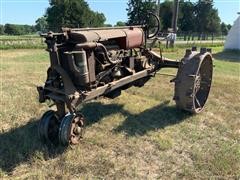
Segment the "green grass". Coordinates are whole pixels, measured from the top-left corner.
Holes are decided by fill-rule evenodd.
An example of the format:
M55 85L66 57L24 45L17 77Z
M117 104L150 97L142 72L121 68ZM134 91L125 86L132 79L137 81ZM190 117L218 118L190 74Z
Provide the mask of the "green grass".
M210 96L206 108L201 114L193 116L176 109L172 99L174 85L169 82L172 77L158 75L141 88L134 87L122 92L121 96L113 100L102 98L85 104L82 108L87 120L85 137L80 145L67 149L48 147L40 143L36 133L38 120L44 112L48 109L47 104L39 104L37 95L36 86L44 83L46 76L46 71L49 64L48 54L43 50L2 50L0 65L1 80L0 127L0 178L39 179L55 178L60 179L184 179L240 179L240 120L240 63L233 59L237 52L231 52L222 53L222 47L213 47L215 60L214 77ZM184 55L184 49L178 48L172 52L168 51L163 52L165 56L178 59ZM165 69L159 72L173 74L177 71Z
M0 35L0 39L3 40L10 39L14 40L19 39L24 39L35 38L39 38L39 35L35 34L32 34L28 35Z

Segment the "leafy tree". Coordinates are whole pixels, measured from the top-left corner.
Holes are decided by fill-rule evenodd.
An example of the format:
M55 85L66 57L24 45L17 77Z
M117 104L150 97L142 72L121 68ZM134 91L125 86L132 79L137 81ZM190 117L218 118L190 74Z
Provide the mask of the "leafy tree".
M104 24L104 27L112 27L112 24Z
M0 35L3 35L4 33L4 25L0 25Z
M149 12L154 12L156 7L155 2L155 0L144 0L146 1L138 0L129 0L128 5L127 12L128 10L127 16L128 14L128 23L126 24L133 25L139 25L143 23L144 21L148 21L152 24L154 24L153 20L146 19L148 11Z
M104 21L105 23L106 19L103 13L93 12L90 11L89 13L90 15L89 22L87 22L87 26L92 27L97 27L104 26Z
M11 35L20 35L24 34L23 29L21 26L12 24L5 24L5 28L4 33Z
M180 0L179 5L178 27L180 31L190 32L194 31L207 32L219 32L220 30L220 18L219 18L217 9L213 9L213 0L200 0L196 3L189 1ZM160 17L162 25L162 30L166 30L170 27L171 27L173 11L173 2L168 0L167 0L162 3L161 4L160 13Z
M9 24L5 24L4 28L4 32L5 34L14 35L20 35L31 34L35 32L35 30L34 26L27 25L23 25Z
M195 6L195 11L196 15L195 22L195 30L199 32L207 32L216 33L220 32L220 19L218 15L218 10L214 8L213 7L213 0L199 0Z
M178 23L178 27L181 31L188 32L192 31L194 30L195 22L195 8L193 3L189 1L183 2L185 1L181 0L179 3L179 14Z
M126 23L121 21L118 21L115 26L126 26Z
M227 35L229 30L230 30L232 26L229 24L228 25L223 22L221 24L221 33L222 31L223 35Z
M31 33L36 33L37 31L37 30L34 24L33 26L32 24L31 29Z
M217 33L221 31L220 23L220 19L218 15L218 11L213 6L213 0L199 0L195 3L188 1L180 0L178 20L178 27L180 31L191 32L196 31L194 32L199 32L203 33L206 32ZM128 5L128 24L139 24L145 15L147 11L155 11L155 1L149 0L142 1L144 0L129 0ZM173 1L166 0L160 4L160 13L161 29L165 31L172 26L173 6Z
M69 28L78 27L94 27L103 26L106 19L105 18L104 14L92 11L84 0L50 0L50 7L47 9L46 14L46 20L48 24L50 30L57 31L58 31L63 27L71 27Z
M34 26L26 25L20 25L18 26L22 26L23 32L25 34L33 34L31 33L36 32L36 30Z
M47 27L48 25L46 19L47 19L46 16L42 16L44 17L41 17L36 20L36 24L35 27L37 31L42 32L46 32L47 31Z
M165 31L169 28L171 27L173 12L172 13L173 6L173 2L168 0L164 1L164 2L160 4L160 17L162 28L162 30L166 30Z
M221 31L225 36L228 32L228 30L227 23L226 25L223 21L221 24Z
M230 30L232 26L233 25L228 24L227 26L228 30Z

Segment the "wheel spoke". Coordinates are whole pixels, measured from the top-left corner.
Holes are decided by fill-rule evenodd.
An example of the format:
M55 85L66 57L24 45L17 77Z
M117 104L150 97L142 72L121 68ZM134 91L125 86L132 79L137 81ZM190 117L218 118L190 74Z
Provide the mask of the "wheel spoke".
M201 108L202 108L200 103L196 95L195 94L195 99L200 109Z

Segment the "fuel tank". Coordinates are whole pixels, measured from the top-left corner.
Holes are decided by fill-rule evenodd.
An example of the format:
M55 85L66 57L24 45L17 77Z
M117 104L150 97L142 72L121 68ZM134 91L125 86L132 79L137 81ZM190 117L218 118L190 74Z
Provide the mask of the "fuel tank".
M134 27L127 27L129 28L115 29L105 29L87 30L75 31L73 30L68 32L69 40L74 43L78 44L90 42L98 42L103 43L110 42L113 44L117 45L122 49L130 49L139 47L143 45L144 43L144 32L142 28Z

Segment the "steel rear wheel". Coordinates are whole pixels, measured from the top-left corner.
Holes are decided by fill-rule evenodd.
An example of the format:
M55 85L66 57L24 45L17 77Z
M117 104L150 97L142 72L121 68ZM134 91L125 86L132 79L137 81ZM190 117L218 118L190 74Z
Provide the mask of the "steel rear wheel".
M211 86L212 80L213 66L212 57L210 53L207 52L203 54L198 54L194 53L189 56L184 58L180 67L179 68L175 82L175 92L174 99L178 108L188 111L192 113L198 113L202 111L207 101Z
M59 129L59 141L61 145L65 146L70 145L74 145L78 144L83 137L84 127L84 119L83 115L79 114L71 114L69 113L63 118Z
M47 143L52 143L56 145L58 144L58 132L59 126L58 117L57 117L55 112L51 110L45 112L40 120L38 127L38 132L39 138L40 138L42 142Z

